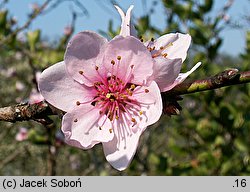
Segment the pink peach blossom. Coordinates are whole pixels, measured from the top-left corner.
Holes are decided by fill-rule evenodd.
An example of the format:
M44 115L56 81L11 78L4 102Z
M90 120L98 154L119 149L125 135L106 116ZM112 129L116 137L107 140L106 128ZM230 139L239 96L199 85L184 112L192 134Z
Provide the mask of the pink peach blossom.
M145 42L144 45L146 46L155 62L153 67L154 71L151 80L154 80L158 85L162 93L163 92L168 91L185 80L188 76L198 68L201 64L200 62L195 65L191 70L185 73L180 73L181 68L183 63L186 58L188 49L190 45L191 41L191 36L188 34L175 33L171 33L162 36L155 40L153 38L149 41ZM131 22L131 12L134 6L130 6L126 14L122 11L119 7L115 6L119 13L121 17L122 21L120 35L125 36L123 37L130 36L136 36L136 31L135 33L133 25Z
M39 93L41 92L38 92L35 88L33 89L32 89L30 94L29 97L29 103L32 104L38 103L44 100L43 96Z
M38 103L44 100L44 98L41 94L36 88L33 88L30 93L29 98L29 100L28 98L30 104L33 104ZM41 72L39 71L38 70L35 74L36 82L38 82L41 75Z
M162 111L162 101L160 91L164 91L169 90L182 81L200 65L199 63L187 73L181 74L180 70L182 63L185 59L187 50L190 44L191 39L189 35L176 34L171 34L161 37L155 41L149 41L144 44L136 37L136 33L130 19L133 6L130 6L125 15L120 8L115 6L122 18L121 33L109 42L104 38L93 32L87 31L80 32L72 38L67 47L64 60L50 67L43 72L39 81L39 89L44 98L51 104L60 109L66 112L62 121L62 130L65 136L65 142L70 145L84 149L88 149L99 143L102 143L105 156L108 162L115 168L119 170L124 170L130 163L136 151L140 136L147 127L156 122L160 118Z
M106 158L113 167L119 170L124 170L129 164L136 151L140 136L147 126L153 124L160 118L162 111L162 102L159 88L154 81L148 81L153 72L153 60L150 53L144 45L136 38L130 36L124 37L119 35L109 42L105 39L94 32L85 31L79 33L72 38L67 47L64 60L50 67L43 72L39 81L39 88L41 93L48 102L60 109L66 111L62 121L62 130L65 136L65 142L70 145L84 149L88 149L99 143L102 143Z
M18 141L22 141L27 140L28 136L28 132L27 128L23 127L21 127L20 126L19 131L16 135L15 139Z

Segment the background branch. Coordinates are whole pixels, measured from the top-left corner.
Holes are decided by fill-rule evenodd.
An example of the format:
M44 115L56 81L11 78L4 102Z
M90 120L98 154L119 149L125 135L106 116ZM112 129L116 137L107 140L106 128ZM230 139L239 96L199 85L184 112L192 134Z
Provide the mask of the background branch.
M0 41L0 46L2 46L7 43L15 36L20 32L28 28L34 19L42 13L47 6L51 1L52 0L48 0L45 2L37 9L31 14L29 18L24 25L18 28L12 32L7 36Z
M171 90L162 94L163 100L170 101L176 105L177 101L180 100L180 95L198 92L203 91L211 90L227 86L241 84L250 82L250 71L240 72L236 69L230 69L222 72L214 76L204 79L200 80L196 80L189 82L184 82L177 86ZM19 121L34 120L41 123L46 125L51 124L51 119L47 116L52 115L57 115L61 116L64 112L57 109L47 103L47 102L43 101L35 104L29 104L27 103L23 104L19 104L11 106L0 108L0 121L4 121L13 122ZM178 114L181 107L173 108L174 112L165 112L170 115Z

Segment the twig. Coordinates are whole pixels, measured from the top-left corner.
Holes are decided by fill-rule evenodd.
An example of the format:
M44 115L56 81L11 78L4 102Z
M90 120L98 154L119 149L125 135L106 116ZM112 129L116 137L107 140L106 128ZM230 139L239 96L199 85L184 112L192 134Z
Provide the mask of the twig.
M20 150L16 150L4 159L4 160L0 162L0 170L4 167L9 163L10 163L16 159L16 157L21 156L19 155L23 153L23 149L18 149Z
M74 0L58 0L54 2L55 3L51 5L47 10L42 13L45 14L46 14L52 10L53 10L58 7L58 6L64 2L71 2L73 3L81 10L82 14L82 15L89 16L89 15L88 11L85 7L81 2L82 1Z
M207 78L202 80L197 80L190 82L184 82L164 94L171 95L181 95L188 94L196 92L211 90L216 89L227 86L241 84L250 82L250 71L240 72L239 73L237 69L228 69L212 77Z
M239 73L237 69L230 69L222 72L212 77L200 80L196 80L191 82L186 81L178 85L171 90L164 93L162 93L163 109L163 113L169 115L169 116L174 115L179 115L182 108L179 104L178 101L183 99L179 96L182 95L187 94L204 91L211 90L227 86L241 84L250 82L250 71L243 72Z
M47 6L51 0L47 0L44 4L33 12L30 17L27 21L23 26L18 28L14 31L12 32L1 41L0 42L0 46L2 46L7 42L14 37L20 32L29 27L32 22L36 17L42 13L42 12Z
M0 4L0 9L3 8L5 4L7 4L9 0L3 0Z
M39 122L43 124L50 124L51 122L51 120L47 117L50 115L57 114L55 108L54 108L47 103L45 102L38 102L40 103L32 104L32 105L27 103L21 104L0 108L0 121L4 121L13 122L19 121L34 120Z
M181 99L180 96L181 95L203 91L211 90L232 85L242 84L250 82L250 71L240 72L236 69L229 69L209 78L201 80L197 80L190 82L184 82L174 88L168 92L162 93L163 103L167 101L164 105L166 109L168 106L170 111L165 112L170 115L176 114L174 115L179 114L180 109L182 108L178 105L177 101ZM64 112L57 109L47 103L45 101L35 104L21 104L0 108L0 121L5 121L14 122L19 121L34 120L46 125L52 123L48 116L51 115L63 115Z

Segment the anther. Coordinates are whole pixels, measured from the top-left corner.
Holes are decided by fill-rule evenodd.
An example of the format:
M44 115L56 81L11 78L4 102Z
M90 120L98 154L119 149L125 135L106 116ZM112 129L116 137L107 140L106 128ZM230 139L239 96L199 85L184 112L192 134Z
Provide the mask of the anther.
M118 121L119 118L120 117L116 115L116 117L115 117Z
M162 50L165 48L162 46L159 48Z
M78 105L82 104L78 101L76 101L76 105L80 106Z
M99 126L99 130L102 130L101 126L100 128Z
M132 118L131 120L134 124L136 122L135 118Z
M166 56L169 54L165 53L161 55L164 57L168 57Z
M111 96L110 92L109 94L108 92L106 95L106 99L107 97L109 99Z
M150 91L147 89L145 89L145 93L148 93Z
M135 85L133 83L130 87L132 90L135 89Z
M98 70L100 68L97 66L95 66L95 70Z
M83 71L79 71L79 74L82 75L83 73Z
M132 70L134 67L134 65L133 65L130 66Z
M79 119L74 119L74 122L77 122L78 120Z
M151 38L151 41L154 42L154 38Z
M110 84L109 87L112 88L115 86L112 84Z
M121 56L117 56L117 60L121 60Z
M113 130L112 129L111 127L109 130L109 131L111 134Z
M111 60L111 64L114 65L115 63L115 61L113 60Z
M139 111L139 114L142 115L143 113L143 111Z

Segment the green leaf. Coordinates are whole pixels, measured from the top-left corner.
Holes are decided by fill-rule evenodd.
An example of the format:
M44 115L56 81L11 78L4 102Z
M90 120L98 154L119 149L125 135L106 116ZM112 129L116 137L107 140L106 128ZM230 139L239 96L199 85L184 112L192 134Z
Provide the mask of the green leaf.
M248 147L246 143L242 140L240 138L236 138L238 139L235 139L234 144L237 149L242 152L248 152Z
M33 31L29 31L27 34L27 38L29 46L31 51L35 51L36 44L40 41L40 35L41 31L40 30L37 30Z
M6 10L2 11L0 11L0 29L1 31L6 28L7 18L8 11Z

